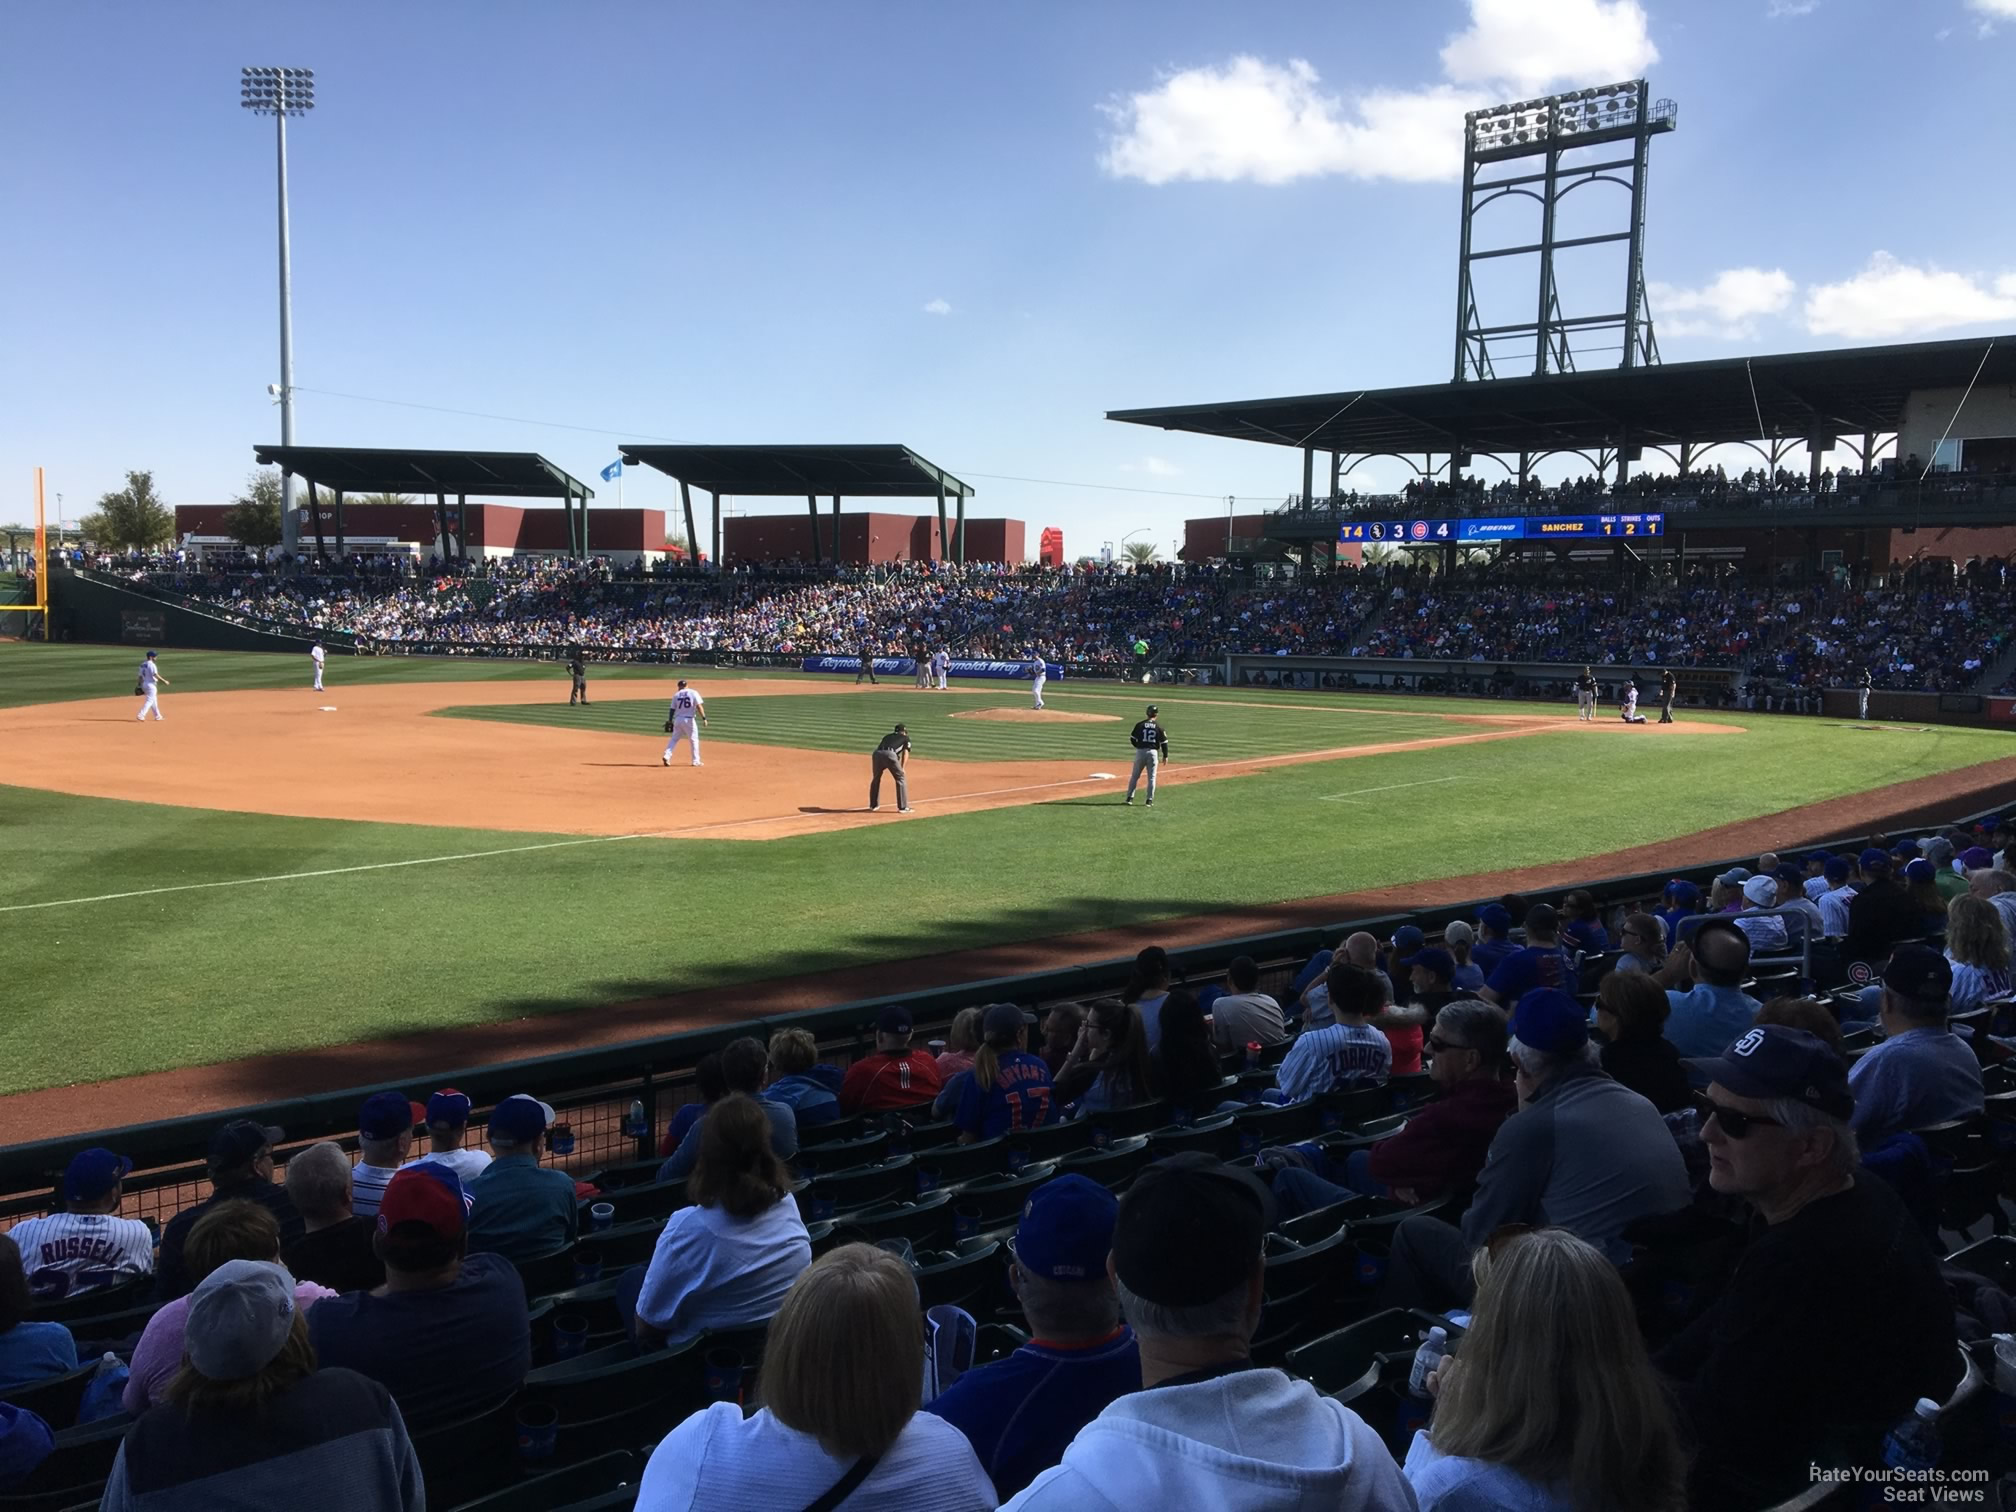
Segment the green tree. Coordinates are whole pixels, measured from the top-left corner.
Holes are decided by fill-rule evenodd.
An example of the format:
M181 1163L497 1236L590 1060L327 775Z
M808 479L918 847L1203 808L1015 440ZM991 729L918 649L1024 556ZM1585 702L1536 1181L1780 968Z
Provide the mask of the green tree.
M346 503L374 506L410 506L418 502L414 496L391 492L382 492L357 496L346 500ZM333 507L333 496L329 496L331 507Z
M1127 542L1123 549L1126 558L1136 566L1152 564L1158 560L1159 553L1157 545L1152 541Z
M174 515L156 493L151 470L128 471L126 488L101 496L97 510L86 516L81 525L82 534L97 545L116 549L147 548L172 543L175 533Z
M262 470L248 476L246 489L233 502L225 518L225 532L244 547L256 550L280 545L283 539L282 509L283 505L283 487L278 471Z

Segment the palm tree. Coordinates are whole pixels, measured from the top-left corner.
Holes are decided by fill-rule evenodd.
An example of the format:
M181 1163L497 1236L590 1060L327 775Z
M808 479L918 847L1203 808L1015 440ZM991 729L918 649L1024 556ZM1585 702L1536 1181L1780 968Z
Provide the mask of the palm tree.
M1150 541L1128 542L1122 548L1127 559L1136 566L1142 566L1154 563L1158 558L1159 553L1156 544Z
M371 506L413 506L417 501L414 496L389 492L381 492L358 496L345 502Z

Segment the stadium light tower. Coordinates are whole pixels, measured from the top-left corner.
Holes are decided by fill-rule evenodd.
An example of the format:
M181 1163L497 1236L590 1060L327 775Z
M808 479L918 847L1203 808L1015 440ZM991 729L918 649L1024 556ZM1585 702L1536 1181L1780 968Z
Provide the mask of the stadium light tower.
M283 446L294 443L291 320L291 288L286 136L286 118L306 114L314 106L314 77L311 68L247 67L241 70L241 106L257 114L271 115L275 119L278 174L278 229L281 380L278 387ZM283 549L291 555L298 553L299 524L294 505L292 475L286 475L282 515Z

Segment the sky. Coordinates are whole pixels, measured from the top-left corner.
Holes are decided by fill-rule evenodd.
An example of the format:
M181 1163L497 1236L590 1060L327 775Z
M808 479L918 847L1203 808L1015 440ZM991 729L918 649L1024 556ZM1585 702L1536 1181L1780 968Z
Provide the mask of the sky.
M1462 113L1470 108L1642 76L1679 106L1679 129L1655 141L1648 197L1648 299L1666 361L2016 330L2016 202L2009 196L2005 94L2016 55L2016 0L1338 0L1235 6L1168 0L978 6L906 0L730 5L500 0L71 0L0 7L0 159L8 349L0 371L0 517L28 518L37 464L71 520L141 467L171 504L229 500L279 431L273 122L238 108L241 65L313 67L316 109L290 126L297 441L307 444L536 450L595 487L620 442L903 442L974 486L971 513L1061 527L1072 555L1131 538L1171 551L1186 518L1270 506L1300 488L1297 452L1108 423L1106 410L1447 380L1452 361ZM633 468L623 503L677 509L671 480ZM1353 482L1392 488L1406 472L1374 461ZM799 500L730 500L741 512L791 512Z

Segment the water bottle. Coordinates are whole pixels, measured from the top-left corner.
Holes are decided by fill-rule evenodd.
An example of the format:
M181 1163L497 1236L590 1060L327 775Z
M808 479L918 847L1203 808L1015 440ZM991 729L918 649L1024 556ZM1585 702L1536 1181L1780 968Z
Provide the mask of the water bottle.
M646 1130L644 1106L641 1099L635 1099L629 1106L624 1129L625 1136L632 1138L642 1138Z
M1447 1331L1443 1326L1437 1325L1431 1327L1424 1341L1417 1351L1410 1371L1409 1392L1413 1397L1429 1397L1428 1376L1438 1369L1449 1353L1447 1345Z
M1891 1431L1884 1440L1884 1464L1889 1469L1903 1471L1929 1471L1936 1467L1941 1457L1941 1446L1937 1423L1940 1403L1923 1397L1916 1404L1913 1415Z

